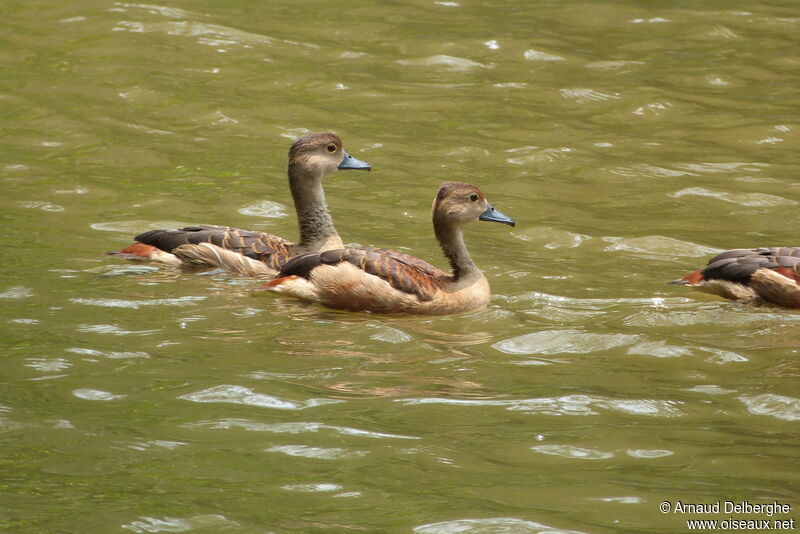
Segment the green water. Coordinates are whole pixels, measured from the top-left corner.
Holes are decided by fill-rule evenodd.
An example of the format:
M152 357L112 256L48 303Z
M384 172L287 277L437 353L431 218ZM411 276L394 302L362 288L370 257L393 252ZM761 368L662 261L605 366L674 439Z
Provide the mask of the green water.
M621 2L287 2L175 1L165 4L9 0L3 4L0 40L1 232L0 529L10 532L167 532L688 533L687 519L800 519L799 314L744 306L664 284L702 265L713 252L732 247L796 245L800 125L800 8L795 1ZM189 273L105 257L145 229L196 223L225 224L298 236L285 177L286 154L293 139L308 131L337 131L351 154L374 165L371 173L339 173L325 181L329 203L344 242L400 249L445 267L430 229L429 203L442 180L477 183L499 210L517 219L517 227L475 224L466 237L474 259L490 280L494 295L487 310L447 317L383 317L335 312L250 290L255 283L217 272ZM790 513L661 513L661 502L715 503L725 501L790 504Z

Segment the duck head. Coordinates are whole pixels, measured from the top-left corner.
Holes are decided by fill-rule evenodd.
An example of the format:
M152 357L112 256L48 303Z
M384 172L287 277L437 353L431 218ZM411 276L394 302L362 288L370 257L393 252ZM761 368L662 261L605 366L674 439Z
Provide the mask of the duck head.
M496 210L477 186L460 182L446 182L440 187L433 204L433 218L435 223L455 225L460 225L476 221L500 222L515 227L515 221L506 215Z
M351 156L343 148L341 139L334 133L311 133L300 138L291 147L289 153L289 167L299 167L311 175L323 177L333 173L338 169L347 170L370 170L371 166L367 163Z

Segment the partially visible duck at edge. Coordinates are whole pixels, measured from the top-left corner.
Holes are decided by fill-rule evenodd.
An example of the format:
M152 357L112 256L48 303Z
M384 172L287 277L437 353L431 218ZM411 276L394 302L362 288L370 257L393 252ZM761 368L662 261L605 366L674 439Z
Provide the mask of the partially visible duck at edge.
M284 263L294 256L307 253L342 248L343 243L334 226L326 201L321 179L339 169L371 170L370 165L349 155L343 148L341 139L333 133L312 133L299 138L290 148L288 160L288 175L290 188L299 223L300 239L295 243L269 233L212 225L200 225L177 229L152 230L136 236L135 243L118 251L106 253L122 258L151 260L177 266L188 265L222 268L230 272L259 277L273 277Z
M396 251L374 248L341 249L299 256L286 263L275 279L268 283L265 289L343 310L383 313L446 314L475 310L487 305L490 298L489 282L470 257L464 242L462 232L463 225L476 221L500 222L514 227L515 221L493 208L479 188L473 185L459 182L446 182L440 188L433 203L432 216L435 236L452 269L450 274L417 258Z
M731 300L748 303L763 304L770 304L788 308L800 308L800 247L775 247L771 248L736 249L729 250L712 257L706 266L670 283L684 285Z

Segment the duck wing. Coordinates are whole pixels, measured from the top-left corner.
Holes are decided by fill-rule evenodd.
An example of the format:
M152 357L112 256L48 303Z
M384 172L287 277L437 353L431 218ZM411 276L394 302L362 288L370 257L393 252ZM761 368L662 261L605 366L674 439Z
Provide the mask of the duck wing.
M335 265L346 262L371 275L376 276L384 280L397 290L415 295L422 301L428 301L432 299L443 280L450 277L447 273L424 261L404 253L380 248L359 248L357 249L341 249L303 255L291 259L283 266L273 282L283 277L294 276L310 279L313 270L322 265Z
M135 237L135 241L153 246L166 252L171 252L184 245L198 245L204 243L210 243L228 251L240 254L254 260L263 262L277 269L281 265L287 261L291 255L289 248L291 242L270 233L247 230L224 226L206 225L199 225L177 229L154 230L143 233Z
M699 271L703 279L708 280L719 279L748 285L753 274L760 269L767 269L775 271L797 282L800 281L800 274L798 270L800 263L800 247L764 247L749 249L735 249L723 252L710 259L706 267Z

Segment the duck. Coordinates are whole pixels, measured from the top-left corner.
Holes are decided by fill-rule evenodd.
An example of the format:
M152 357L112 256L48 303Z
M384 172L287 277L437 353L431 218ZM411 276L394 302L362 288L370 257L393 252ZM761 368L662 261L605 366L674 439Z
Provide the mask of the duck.
M298 255L340 248L344 246L341 238L335 228L326 201L322 183L323 178L339 170L371 170L371 165L348 154L339 136L333 133L310 133L299 138L291 146L288 156L288 179L299 225L300 239L296 243L266 232L211 225L199 225L182 228L153 230L137 235L134 239L135 243L124 248L107 254L126 259L149 260L176 266L195 266L224 269L229 272L256 277L273 278L286 260Z
M494 208L477 186L461 182L444 182L439 189L432 204L432 219L435 236L452 269L449 273L408 254L380 248L347 248L324 251L298 256L285 263L276 277L260 289L267 290L338 309L357 312L420 314L439 315L471 311L485 307L490 299L490 287L486 278L470 257L463 239L463 226L474 221L496 222L515 226L515 221Z
M704 268L696 270L681 278L667 283L687 286L731 300L745 303L766 304L787 308L800 308L800 247L763 247L757 248L728 250L712 257Z

